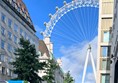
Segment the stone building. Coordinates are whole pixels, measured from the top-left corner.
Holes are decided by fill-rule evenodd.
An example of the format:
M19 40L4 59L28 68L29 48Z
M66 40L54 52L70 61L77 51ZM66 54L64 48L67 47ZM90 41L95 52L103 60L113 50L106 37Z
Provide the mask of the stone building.
M53 52L52 54L53 50L53 45L50 41L50 39L46 39L46 44L44 39L44 42L43 40L39 40L39 51L40 57L39 58L40 62L45 62L49 59L53 59L55 63L56 64L60 65L60 60L58 64L58 62L54 57ZM64 79L64 75L63 71L60 66L55 70L54 77L55 75L55 83L63 83ZM45 75L46 75L45 70L39 70L39 76L41 77ZM48 82L44 82L42 83L46 83Z
M11 70L12 70L12 66L8 64L10 63L9 62L13 61L15 58L14 53L14 49L18 48L19 46L19 44L18 43L20 38L23 37L26 39L28 39L33 45L34 43L38 52L39 40L35 34L35 32L36 32L31 19L27 9L25 5L22 0L0 0L0 80L7 80L12 78L16 76L16 75L13 74Z

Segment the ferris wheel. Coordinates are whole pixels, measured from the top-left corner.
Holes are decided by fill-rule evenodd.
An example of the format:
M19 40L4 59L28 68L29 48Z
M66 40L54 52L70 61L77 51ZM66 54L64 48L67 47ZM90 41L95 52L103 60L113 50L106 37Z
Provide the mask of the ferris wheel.
M56 13L52 15L50 12L49 16L50 18L49 22L44 22L44 24L46 27L45 31L40 33L45 37L50 37L54 27L59 20L60 18L61 20L61 16L62 17L69 12L75 9L82 7L93 7L98 8L99 6L98 0L72 0L72 2L68 3L66 1L62 2L64 3L64 6L60 8L57 6L56 6L55 10L56 8Z
M56 11L55 14L50 14L52 13L49 14L50 20L48 22L44 22L45 27L46 27L45 31L41 32L41 34L42 34L44 38L50 38L52 34L54 28L59 20L65 15L69 12L70 12L78 8L87 7L97 8L98 10L99 6L99 1L97 0L72 0L72 2L67 3L66 1L62 2L64 3L64 7L63 5L60 9L57 5L55 9L57 10ZM96 81L96 74L95 63L93 59L92 50L91 52L91 47L89 44L89 49L88 47L87 52L85 62L83 73L82 79L82 83L84 83L86 73L88 61L89 56L90 56L92 64L94 74L95 78Z

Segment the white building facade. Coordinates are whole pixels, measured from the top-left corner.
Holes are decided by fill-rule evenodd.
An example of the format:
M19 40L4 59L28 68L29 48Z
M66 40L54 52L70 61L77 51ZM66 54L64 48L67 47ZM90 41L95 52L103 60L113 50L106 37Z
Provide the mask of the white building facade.
M97 55L98 53L97 58L97 76L96 83L110 83L111 79L110 81L110 53L111 45L109 44L110 40L110 31L112 27L113 23L113 14L114 0L99 0L99 17L98 32L98 51Z
M33 24L31 20L27 9L25 5L22 1L23 0L0 0L0 80L8 80L14 77L15 76L12 72L12 66L8 63L14 60L15 59L14 50L15 49L19 47L19 44L18 43L20 38L23 37L26 39L27 39L33 44L35 44L36 48L37 52L38 51L39 41L38 37L35 34L36 31L35 30Z

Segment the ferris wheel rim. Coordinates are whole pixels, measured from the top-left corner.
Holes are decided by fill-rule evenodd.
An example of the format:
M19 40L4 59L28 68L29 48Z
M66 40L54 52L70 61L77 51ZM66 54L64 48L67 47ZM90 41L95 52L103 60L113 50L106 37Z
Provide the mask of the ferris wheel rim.
M68 3L64 2L64 6L63 6L60 8L56 7L56 12L52 15L53 14L49 14L50 20L46 23L45 21L44 24L46 27L45 31L43 32L42 33L42 34L44 38L49 37L51 37L51 32L52 34L53 29L56 24L63 16L69 12L78 8L87 7L99 8L99 2L96 0L97 1L93 0L89 0L85 1L87 0L84 1L74 0Z

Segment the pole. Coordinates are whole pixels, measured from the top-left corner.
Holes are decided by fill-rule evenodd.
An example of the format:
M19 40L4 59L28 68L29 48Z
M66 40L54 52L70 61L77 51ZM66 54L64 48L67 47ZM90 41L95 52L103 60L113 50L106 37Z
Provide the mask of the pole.
M96 80L96 71L94 61L91 50L91 46L90 44L87 50L87 54L84 66L83 76L82 79L82 83L84 83L86 72L88 63L89 55L92 63L92 66L95 78L95 82Z
M86 72L88 61L90 51L89 53L90 49L90 46L87 51L87 54L84 67L83 75L82 79L82 83L84 83Z
M90 54L92 65L93 70L95 79L96 82L96 70L94 60L92 54L92 52L90 52Z

